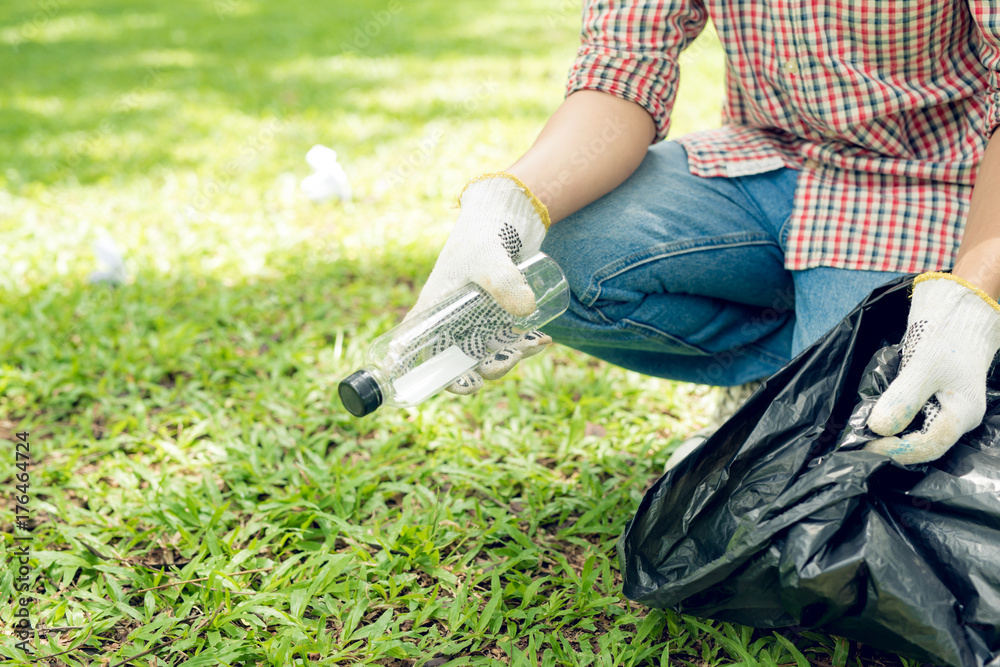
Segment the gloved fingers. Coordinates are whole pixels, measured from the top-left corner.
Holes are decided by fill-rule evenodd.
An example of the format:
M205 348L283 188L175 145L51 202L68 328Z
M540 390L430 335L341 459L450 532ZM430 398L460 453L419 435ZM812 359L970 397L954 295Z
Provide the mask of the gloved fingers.
M402 321L404 322L408 320L416 314L430 308L438 303L443 296L463 286L463 284L457 283L444 277L436 266L432 271L420 293L415 304L405 316Z
M551 338L539 331L531 331L510 345L484 360L476 369L484 380L496 380L510 371L518 362L524 358L532 356L544 350L545 346L551 342Z
M478 284L507 312L517 317L525 317L532 314L536 308L535 296L524 276L508 258L506 261L491 265L488 273L483 273L474 277L474 281Z
M925 416L924 424L920 430L896 436L877 439L870 442L863 449L888 456L905 465L929 462L938 459L950 449L964 433L973 428L981 421L982 415L976 416L970 410L971 405L966 399L951 392L941 392L936 395L936 400L929 400L924 410Z
M458 378L445 389L450 392L461 395L469 395L478 391L483 385L483 378L475 371L469 371Z
M914 454L913 443L909 440L904 443L903 438L896 436L890 436L873 440L866 444L863 450L890 457L904 465L909 465L922 462L919 458L919 454Z
M925 379L926 373L909 364L901 371L875 404L867 420L867 427L879 435L888 436L898 434L910 424L937 388Z
M521 352L522 358L530 357L543 351L552 341L551 337L537 330L528 333L514 346Z
M511 370L523 357L521 350L509 347L502 350L487 358L478 365L476 370L483 379L488 380L495 380L501 377Z

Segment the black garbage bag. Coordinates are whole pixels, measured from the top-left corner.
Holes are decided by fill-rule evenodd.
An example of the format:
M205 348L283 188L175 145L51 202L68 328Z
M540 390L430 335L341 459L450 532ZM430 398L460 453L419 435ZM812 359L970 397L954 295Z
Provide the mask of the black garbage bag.
M877 435L863 427L874 402L895 376L909 305L910 276L877 289L835 328L770 378L710 439L650 487L617 544L626 596L644 605L757 627L799 626L823 631L925 661L959 667L1000 667L1000 373L995 362L989 376L986 416L982 425L966 434L943 458L929 464L902 466L881 455L859 450Z

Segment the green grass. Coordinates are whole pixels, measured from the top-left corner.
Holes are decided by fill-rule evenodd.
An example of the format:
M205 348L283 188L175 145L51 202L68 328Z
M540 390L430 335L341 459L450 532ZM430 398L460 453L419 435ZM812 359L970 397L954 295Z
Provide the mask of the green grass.
M643 609L622 599L613 543L678 441L702 425L710 388L642 377L558 346L472 397L439 396L417 409L386 409L359 421L346 414L335 397L336 382L361 364L367 344L408 310L454 220L453 200L468 177L512 163L559 103L578 32L577 2L351 2L41 0L0 6L0 148L4 157L0 180L0 439L8 449L2 489L15 494L14 433L31 433L30 506L33 518L34 650L51 665L202 665L383 664L804 665L807 659L841 665L891 660L830 637L770 633ZM712 126L719 116L722 64L717 42L707 33L686 58L673 134ZM335 147L354 181L355 201L314 205L297 193L306 151L315 142ZM129 281L117 289L88 285L93 241L106 230L127 250ZM10 632L10 603L3 608L2 664L26 664ZM0 511L7 552L14 548L14 505ZM9 557L0 579L5 602L12 596L15 566Z

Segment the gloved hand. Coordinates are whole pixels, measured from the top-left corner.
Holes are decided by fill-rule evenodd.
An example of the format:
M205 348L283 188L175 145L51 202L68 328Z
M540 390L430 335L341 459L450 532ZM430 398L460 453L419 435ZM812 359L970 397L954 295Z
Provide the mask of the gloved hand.
M459 197L461 213L415 305L404 320L433 305L446 295L470 282L476 283L492 296L503 309L515 316L529 316L536 308L534 294L515 264L538 251L550 222L547 209L518 178L504 172L494 172L475 178L466 185ZM538 330L525 335L513 334L502 340L503 348L446 388L457 394L471 394L481 388L484 379L496 379L508 372L521 359L542 351L552 339Z
M963 279L948 273L932 272L922 274L914 280L906 333L903 340L901 365L897 376L874 406L867 422L868 428L885 437L870 442L864 449L886 455L903 464L923 463L940 458L964 433L981 424L986 408L986 377L993 358L1000 346L1000 305L979 288ZM924 415L923 425L919 430L900 434L922 408Z

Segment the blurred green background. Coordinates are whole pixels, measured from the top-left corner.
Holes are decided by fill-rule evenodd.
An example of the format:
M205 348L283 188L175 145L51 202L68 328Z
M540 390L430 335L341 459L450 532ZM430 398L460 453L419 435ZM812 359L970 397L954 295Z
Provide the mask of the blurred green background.
M385 409L360 421L347 415L334 395L337 381L360 365L368 343L408 311L455 219L455 197L469 177L508 166L527 148L559 102L578 39L580 5L570 0L297 2L211 1L35 0L0 4L0 233L0 438L12 451L16 432L30 432L32 541L34 652L54 665L525 664L802 664L815 657L846 665L847 643L830 637L786 637L642 609L622 599L613 543L675 444L703 424L709 388L641 377L557 346L472 397L439 396L417 409ZM673 134L714 126L719 117L723 62L710 28L686 54ZM335 149L353 184L354 200L314 204L299 192L307 149L320 142ZM92 244L106 234L124 250L129 279L118 288L87 283L97 265ZM0 643L4 664L27 663L6 625ZM16 535L14 506L0 512L8 552ZM0 573L4 600L14 593L12 569ZM9 464L0 475L12 494L16 470Z

